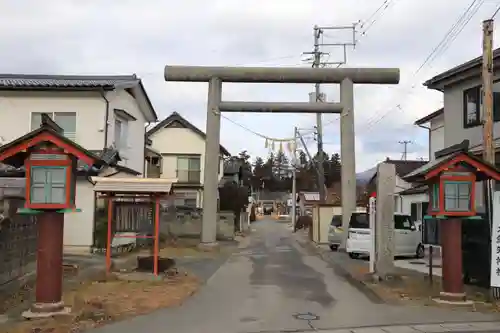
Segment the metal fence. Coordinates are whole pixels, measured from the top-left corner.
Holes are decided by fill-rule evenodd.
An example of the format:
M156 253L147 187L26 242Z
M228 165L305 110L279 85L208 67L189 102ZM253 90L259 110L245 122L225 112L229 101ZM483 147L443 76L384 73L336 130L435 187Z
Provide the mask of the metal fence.
M17 209L24 206L24 199L18 198L7 198L0 199L0 285L2 285L19 278L35 270L36 264L36 259L38 232L36 217L32 215L23 215L17 213Z

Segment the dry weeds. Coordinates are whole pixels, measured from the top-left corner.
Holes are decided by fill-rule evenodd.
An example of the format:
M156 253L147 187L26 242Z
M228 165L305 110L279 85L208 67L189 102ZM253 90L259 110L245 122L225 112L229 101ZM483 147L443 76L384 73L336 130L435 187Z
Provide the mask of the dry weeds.
M119 280L114 276L102 277L92 281L83 282L76 288L64 294L64 303L72 307L72 311L70 315L38 320L33 320L14 323L8 327L0 328L0 333L75 333L113 321L119 320L129 317L148 313L160 308L178 306L198 289L199 281L195 277L183 274L160 281L142 281L132 282Z

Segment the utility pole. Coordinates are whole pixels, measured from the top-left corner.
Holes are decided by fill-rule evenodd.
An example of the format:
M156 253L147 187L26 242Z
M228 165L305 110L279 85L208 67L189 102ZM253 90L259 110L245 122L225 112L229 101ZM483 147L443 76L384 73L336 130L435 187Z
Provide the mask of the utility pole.
M495 149L493 139L494 131L493 126L494 122L493 115L493 31L493 19L483 21L483 51L482 64L483 96L483 149L483 159L495 166ZM493 222L493 191L495 185L493 180L483 182L483 194L487 216L489 221L490 229L494 229ZM494 299L500 299L500 288L491 285L491 294ZM492 248L489 259L491 263L494 257L493 246L495 240L491 239ZM491 230L490 236L496 231Z
M320 198L320 202L325 202L326 197L325 192L325 183L324 164L322 123L322 114L317 112L316 117L317 143L318 159L318 167L319 171L318 186ZM321 53L319 47L319 43L320 37L323 32L318 26L314 26L314 55L313 68L320 68L321 58ZM315 87L315 99L316 103L323 102L321 98L320 84L316 82Z
M356 41L355 30L355 23L351 26L342 26L320 27L315 25L313 29L314 47L312 52L306 52L303 54L312 54L312 67L317 68L324 67L328 65L336 65L339 67L347 62L347 46L355 46ZM325 190L324 156L323 149L323 137L322 114L317 112L316 118L318 169L319 174L318 181L318 186L320 197L320 201L324 202L326 197ZM324 33L325 30L344 30L347 29L352 30L352 41L341 43L320 43L320 39ZM344 55L343 61L337 62L322 62L322 56L330 54L320 51L320 46L326 46L343 47ZM315 84L314 98L310 98L310 102L326 102L325 96L321 94L320 83Z
M296 201L297 203L296 194L296 177L297 159L296 155L297 139L297 127L294 128L293 144L292 161L292 222L294 229L295 232L296 228Z
M485 161L495 165L495 151L493 141L493 92L492 94L493 78L493 19L483 21L483 56L482 69L483 91L483 149L483 157Z
M414 143L410 140L402 140L404 141L399 141L399 144L402 144L404 147L402 158L402 160L407 160L407 151L408 153L407 147L408 145Z

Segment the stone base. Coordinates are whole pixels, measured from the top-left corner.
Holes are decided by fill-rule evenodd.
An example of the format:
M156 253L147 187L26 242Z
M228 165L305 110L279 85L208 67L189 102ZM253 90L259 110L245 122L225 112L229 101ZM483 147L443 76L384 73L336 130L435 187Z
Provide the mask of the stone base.
M26 319L46 318L56 316L63 315L67 315L71 313L71 307L65 307L63 301L55 303L36 303L32 304L31 309L28 310L22 313L22 316Z
M203 251L209 252L216 251L220 248L220 246L218 242L213 242L209 243L200 243L198 244L198 248Z
M461 305L468 306L473 304L473 302L469 300L466 299L466 294L464 293L456 293L440 292L440 293L439 297L433 298L433 301L440 304Z

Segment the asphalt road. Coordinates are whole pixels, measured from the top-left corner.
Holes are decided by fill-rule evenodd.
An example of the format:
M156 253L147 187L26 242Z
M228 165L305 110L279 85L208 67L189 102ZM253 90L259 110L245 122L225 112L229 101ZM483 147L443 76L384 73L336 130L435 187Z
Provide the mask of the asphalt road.
M287 225L271 220L264 220L252 224L254 230L247 247L240 250L229 258L198 293L178 308L164 309L148 315L105 326L93 331L107 333L148 332L197 333L201 332L218 333L304 331L326 330L325 332L340 332L334 330L350 328L341 332L389 332L375 327L368 331L367 326L430 324L435 326L443 322L463 322L488 321L500 319L498 316L425 307L401 307L379 304L352 285L335 271L328 263L299 246ZM455 325L453 331L460 332L460 325Z

